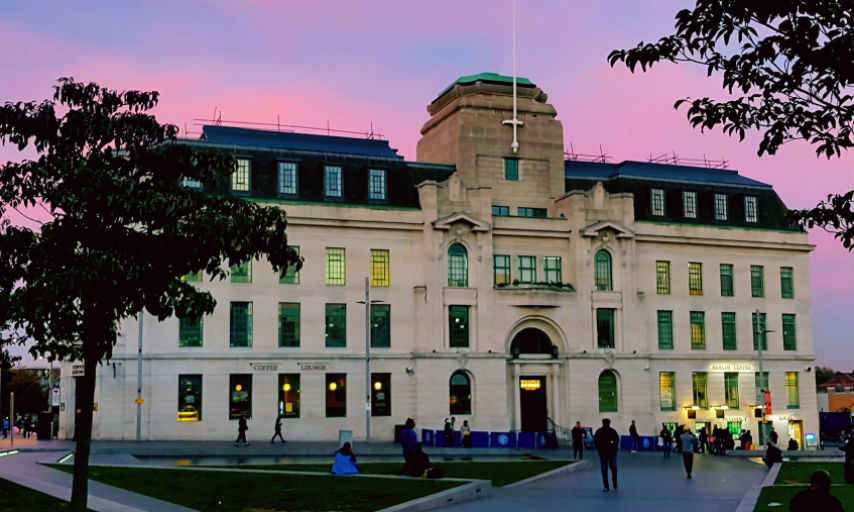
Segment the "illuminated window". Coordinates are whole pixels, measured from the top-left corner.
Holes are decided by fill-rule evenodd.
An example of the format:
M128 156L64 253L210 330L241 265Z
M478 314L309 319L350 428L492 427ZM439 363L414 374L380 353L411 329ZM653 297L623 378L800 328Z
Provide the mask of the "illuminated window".
M278 176L279 194L286 195L297 195L297 164L292 162L278 162Z
M665 215L665 199L664 190L662 189L653 188L651 191L651 209L652 215L657 216L661 216Z
M562 262L561 257L548 256L543 258L545 274L545 282L552 284L562 284Z
M251 260L248 260L240 264L232 266L230 270L231 276L231 282L236 283L251 283L252 279L252 269Z
M519 283L528 283L528 284L536 282L536 256L518 256L519 268Z
M230 302L230 347L252 347L252 329L253 325L252 316L252 302Z
M685 218L697 218L697 193L693 191L683 191L683 214Z
M785 299L790 299L794 298L793 275L793 267L781 267L780 271L781 287L781 297Z
M747 222L754 223L758 222L758 207L757 209L758 198L755 196L744 196L744 207L745 221Z
M759 350L759 340L762 339L762 350L767 350L767 330L766 313L760 313L757 317L757 313L753 312L752 317L753 343L754 350Z
M656 282L657 294L671 294L670 279L670 261L656 261Z
M760 404L764 403L764 399L763 392L769 390L769 372L755 372L755 379L756 401L759 405Z
M252 415L252 374L231 374L229 377L229 420L237 419L242 416L251 419Z
M249 159L241 158L236 158L236 167L231 176L231 190L235 192L250 192L251 161Z
M185 317L179 319L179 347L201 347L203 343L203 334L202 317L197 317L193 318Z
M200 180L196 180L189 178L183 178L181 181L181 185L186 188L193 189L197 190L202 188L202 184Z
M369 169L369 199L377 201L385 201L387 198L387 177L386 170L378 169Z
M378 287L388 287L390 284L390 254L388 250L374 249L370 250L371 264L371 286Z
M455 243L450 246L448 250L448 287L468 287L468 281L467 251L461 244Z
M325 345L329 348L341 348L346 346L346 304L326 304L325 309L325 320L326 324L325 335L326 341Z
M346 417L346 374L342 373L334 373L330 374L326 374L326 417Z
M722 334L722 344L723 350L737 350L736 327L736 312L721 312Z
M370 308L371 318L371 348L390 348L390 304L371 304Z
M596 308L597 334L597 344L598 348L615 348L615 335L614 331L615 323L615 310L608 308Z
M784 350L797 350L795 315L793 314L782 314L783 340L783 346Z
M702 263L695 262L691 262L688 264L689 276L689 295L703 295Z
M177 422L193 422L202 420L202 375L198 374L183 374L178 376L178 399Z
M505 180L512 181L518 181L519 177L518 175L519 163L518 159L514 158L505 158L504 160Z
M453 348L465 348L469 347L469 306L459 306L451 305L449 308L449 346Z
M733 264L720 264L720 275L721 297L730 297L734 296L733 277Z
M707 390L707 372L694 372L692 376L693 400L693 404L700 407L700 409L708 409Z
M185 282L201 282L203 277L203 271L197 271L199 272L189 273L183 276L182 276L181 280Z
M371 373L371 416L391 416L391 373Z
M785 372L785 378L788 403L786 408L795 409L799 408L799 381L797 372Z
M608 251L600 250L595 255L595 284L596 290L605 291L612 291L612 272L611 257Z
M599 407L599 412L618 412L617 382L616 377L613 372L606 370L601 373L598 379Z
M326 197L333 198L340 198L343 194L343 189L342 168L339 166L324 166L324 192Z
M672 318L672 311L662 311L657 311L658 339L658 346L660 350L673 350Z
M751 284L751 297L760 298L764 297L764 266L750 266Z
M299 271L295 265L289 265L284 274L280 274L279 283L282 284L299 284L300 280L299 275ZM289 246L289 248L295 252L298 257L300 253L300 246Z
M692 350L706 350L705 320L704 319L704 312L691 311L690 314L690 324L691 346Z
M492 215L495 216L508 216L510 215L510 211L508 206L493 205L492 208Z
M279 397L278 404L278 415L287 418L300 418L300 374L279 374L278 383L278 393Z
M660 410L665 411L676 411L675 400L675 372L660 372L659 382L660 398Z
M724 194L714 194L714 210L715 220L722 221L726 221L728 218L728 197Z
M467 374L461 371L457 371L452 374L449 383L449 413L453 415L460 414L471 414L471 406L472 396L471 381Z
M725 393L725 404L731 409L739 409L739 404L738 379L739 374L737 373L724 373Z
M510 260L510 256L506 255L493 255L494 265L494 285L503 285L510 284L511 280Z
M278 347L300 347L300 303L283 303L279 302L279 334Z
M327 248L326 275L326 285L339 286L344 286L346 283L346 253L344 248Z

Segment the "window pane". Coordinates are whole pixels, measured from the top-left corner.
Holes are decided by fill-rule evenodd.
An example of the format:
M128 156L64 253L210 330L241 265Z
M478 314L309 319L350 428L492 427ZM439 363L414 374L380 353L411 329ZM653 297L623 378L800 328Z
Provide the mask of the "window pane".
M528 283L528 284L536 282L536 256L518 256L519 266L519 283Z
M346 254L344 248L327 248L326 279L326 284L334 286L342 286L346 284Z
M203 271L197 271L199 272L189 273L183 276L182 276L181 280L185 282L201 282L203 278Z
M720 276L721 296L728 297L734 296L733 277L733 264L720 264Z
M707 392L707 372L695 372L692 374L693 392L693 403L703 409L708 409Z
M547 257L542 258L544 259L545 275L545 279L547 283L556 284L562 284L562 262L561 257Z
M547 218L547 209L543 208L521 207L517 207L517 216L521 217L538 218Z
M799 408L799 391L798 372L786 372L785 375L788 403L787 408L793 409L794 408Z
M656 280L657 294L670 294L670 261L656 261Z
M283 275L280 275L279 284L299 284L299 271L296 266L292 265L287 268L287 269ZM300 246L289 246L290 249L294 250L294 251L298 257L300 253Z
M694 262L689 262L689 295L703 295L702 263Z
M386 186L386 170L376 169L369 169L369 199L383 201L387 199Z
M336 373L332 374L326 374L326 417L346 417L346 374L342 373Z
M690 191L683 191L683 211L684 217L689 218L697 218L697 196L696 192Z
M278 343L279 347L300 347L300 303L279 303L279 339Z
M509 216L510 212L508 206L504 206L494 205L492 207L492 215L495 216Z
M325 314L326 324L326 329L325 333L326 341L326 347L346 347L346 304L326 304L326 310Z
M250 283L252 280L252 269L251 260L248 260L240 264L232 266L230 270L231 276L231 282L236 283Z
M390 348L390 304L371 304L371 348Z
M469 306L455 306L453 305L449 307L449 346L453 348L465 348L469 347Z
M598 381L599 401L599 412L617 412L618 408L617 385L615 375L609 371L605 371L600 374Z
M695 312L691 311L690 316L691 349L696 350L706 350L706 345L704 313L705 312Z
M181 183L182 186L187 188L194 189L202 189L202 184L200 180L196 180L189 178L182 178Z
M793 314L782 314L783 338L783 346L784 350L797 350L796 334L795 315Z
M202 375L198 374L185 374L183 375L178 375L178 399L177 422L193 422L202 420Z
M297 195L297 164L292 162L278 162L278 171L279 193L287 195Z
M676 410L675 401L675 373L671 372L660 372L660 380L659 384L660 392L660 409L663 411L672 411Z
M754 350L759 350L759 340L762 339L762 350L767 350L767 329L766 314L761 312L757 318L757 313L752 313L753 345Z
M252 302L231 302L230 307L230 347L252 347Z
M472 393L470 379L464 372L455 372L451 377L449 383L449 410L450 414L471 414L471 405Z
M722 345L724 350L737 350L736 327L736 313L732 312L721 312L722 332Z
M793 275L793 267L781 267L780 273L781 279L781 294L782 298L790 299L794 298Z
M597 338L598 348L615 348L614 331L614 309L606 308L599 308L596 310L597 322Z
M300 417L300 374L279 374L278 383L278 392L279 396L278 407L278 415L283 417L296 418Z
M391 373L371 373L371 380L372 384L371 389L371 416L391 416Z
M380 287L388 287L390 284L390 254L388 250L376 249L371 249L371 286Z
M251 419L252 413L252 374L231 374L229 381L229 419L232 420L244 416L248 419Z
M756 399L756 403L763 404L763 392L769 390L769 372L755 372L755 381Z
M745 221L748 222L754 223L758 221L758 212L757 197L753 196L745 196L744 200L745 214Z
M657 216L661 216L665 215L664 190L662 189L657 189L653 188L651 191L651 209L652 215Z
M728 218L728 199L726 195L722 194L714 194L715 208L715 219L721 221L726 221Z
M724 377L725 383L725 402L728 407L732 409L736 409L739 407L738 386L738 373L725 373Z
M505 285L510 284L511 280L510 261L510 256L506 255L494 255L494 285Z
M597 290L604 291L612 291L612 273L611 256L606 250L599 250L595 255L595 285Z
M201 317L195 318L179 318L179 347L201 347L203 343L203 330Z
M505 180L512 181L518 181L518 171L519 163L518 159L512 158L504 158L505 170Z
M448 250L448 287L468 287L467 257L467 250L460 244L452 244Z
M324 166L324 186L325 196L330 197L341 197L343 188L342 179L342 168L338 166Z
M232 173L231 186L231 190L239 192L250 192L250 176L251 162L249 159L239 158L236 161L236 170Z
M751 291L752 297L756 297L759 298L764 297L764 267L760 266L750 266L751 278Z
M660 350L673 350L672 321L672 311L657 311L658 329L658 344Z

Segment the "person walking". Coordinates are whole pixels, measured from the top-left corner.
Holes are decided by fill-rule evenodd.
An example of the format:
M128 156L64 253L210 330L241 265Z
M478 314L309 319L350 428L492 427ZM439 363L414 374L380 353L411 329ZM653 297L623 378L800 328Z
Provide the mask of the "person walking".
M663 457L670 458L672 449L672 435L670 431L666 426L667 425L662 424L662 429L659 435L662 440L663 450Z
M410 471L413 466L413 459L417 442L417 436L414 430L416 423L411 417L405 421L404 428L401 434L400 442L402 450L402 454L404 459L404 466L398 473L398 475L403 475Z
M802 491L795 495L790 502L789 507L790 512L811 512L815 511L828 512L843 512L843 508L840 501L835 497L830 495L831 481L830 474L824 470L817 470L812 474L809 488Z
M688 479L692 479L693 462L695 449L697 448L697 440L693 433L689 429L685 429L681 436L683 463Z
M632 420L630 425L629 432L632 442L632 448L631 450L633 453L640 449L640 439L635 422L635 420Z
M698 453L705 453L709 451L709 447L708 436L705 427L700 430L699 437L699 442Z
M280 438L283 444L287 442L282 435L282 415L277 416L274 428L274 434L271 440L271 444L274 444L276 437Z
M601 471L603 484L603 492L609 492L608 473L608 468L611 472L614 491L618 490L617 479L617 452L619 444L619 437L615 429L610 427L610 420L606 418L602 420L602 427L599 428L594 435L594 442L599 454Z
M444 443L444 447L451 447L453 440L453 428L450 419L446 417L443 431Z
M573 449L573 458L583 459L583 447L584 445L583 440L584 430L582 426L580 421L577 421L575 426L571 430L571 434Z
M839 449L845 452L844 461L844 479L845 483L854 485L854 429L849 430L847 442Z
M249 428L247 424L246 416L240 416L238 423L238 436L234 443L235 446L239 446L240 441L244 442L244 446L248 446L249 444L246 439L246 432Z
M461 432L461 443L464 448L472 448L471 429L468 420L464 420L460 430Z

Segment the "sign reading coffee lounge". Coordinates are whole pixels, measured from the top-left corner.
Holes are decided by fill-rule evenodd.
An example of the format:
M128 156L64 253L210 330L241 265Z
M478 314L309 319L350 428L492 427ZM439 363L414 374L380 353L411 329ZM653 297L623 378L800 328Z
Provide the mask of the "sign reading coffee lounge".
M733 372L753 372L754 368L753 363L747 362L721 362L719 363L712 363L709 368L710 371Z

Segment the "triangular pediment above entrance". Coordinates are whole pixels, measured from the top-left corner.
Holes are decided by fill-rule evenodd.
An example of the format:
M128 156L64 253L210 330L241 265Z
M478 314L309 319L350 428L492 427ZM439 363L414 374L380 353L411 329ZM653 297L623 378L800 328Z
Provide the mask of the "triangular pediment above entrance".
M461 222L465 223L471 226L471 230L475 232L485 232L490 230L490 224L466 212L455 212L451 214L440 218L432 222L435 229L442 230L450 230L451 226L456 223Z
M594 237L598 236L600 231L605 230L610 230L616 233L616 238L634 238L634 232L616 221L606 220L598 221L583 228L581 231L582 236L589 237Z

